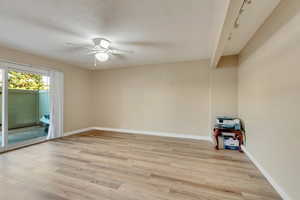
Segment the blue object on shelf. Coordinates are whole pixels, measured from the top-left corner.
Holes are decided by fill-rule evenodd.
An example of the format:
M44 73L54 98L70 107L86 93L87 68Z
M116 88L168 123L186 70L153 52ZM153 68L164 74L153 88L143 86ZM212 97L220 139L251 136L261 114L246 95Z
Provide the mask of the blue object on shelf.
M239 150L239 143L238 139L236 139L231 136L223 136L224 144L224 149L233 150Z
M238 118L226 117L217 117L216 120L216 126L217 128L226 129L241 130L241 123L239 119Z

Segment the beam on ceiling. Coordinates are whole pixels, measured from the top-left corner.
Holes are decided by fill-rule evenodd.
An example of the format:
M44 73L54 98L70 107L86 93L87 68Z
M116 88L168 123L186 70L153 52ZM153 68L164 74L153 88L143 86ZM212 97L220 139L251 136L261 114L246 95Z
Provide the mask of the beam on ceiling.
M225 16L221 23L219 24L221 31L219 31L219 33L216 37L216 41L214 46L213 47L213 51L211 59L210 64L211 67L216 68L220 59L222 56L229 36L234 27L234 24L236 19L239 14L240 9L244 1L245 0L230 0L228 5L227 8Z
M239 56L237 55L232 55L228 56L222 56L219 61L217 65L217 68L232 67L237 67L239 63Z

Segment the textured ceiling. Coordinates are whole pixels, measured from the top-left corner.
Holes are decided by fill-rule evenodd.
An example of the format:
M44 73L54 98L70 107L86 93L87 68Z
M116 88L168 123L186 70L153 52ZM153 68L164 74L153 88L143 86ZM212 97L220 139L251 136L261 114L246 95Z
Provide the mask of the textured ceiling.
M77 47L71 47L64 44L68 42L84 45L91 44L90 38L98 37L105 37L112 41L114 47L131 51L135 53L114 57L106 63L99 65L98 68L130 66L202 59L211 57L211 20L213 16L213 1L219 0L42 0L0 0L0 45L24 51L30 53L40 55L85 67L93 68L93 56L85 54L88 52Z

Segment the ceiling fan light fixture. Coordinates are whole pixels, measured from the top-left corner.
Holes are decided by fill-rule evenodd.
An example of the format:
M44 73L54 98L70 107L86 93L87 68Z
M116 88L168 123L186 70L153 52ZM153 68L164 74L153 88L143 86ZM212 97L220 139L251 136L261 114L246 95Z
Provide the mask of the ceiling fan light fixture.
M96 59L101 62L104 62L108 61L109 57L109 54L105 52L101 52L96 54L95 55Z
M100 46L103 48L108 49L110 46L111 42L110 41L105 39L101 39L100 42Z

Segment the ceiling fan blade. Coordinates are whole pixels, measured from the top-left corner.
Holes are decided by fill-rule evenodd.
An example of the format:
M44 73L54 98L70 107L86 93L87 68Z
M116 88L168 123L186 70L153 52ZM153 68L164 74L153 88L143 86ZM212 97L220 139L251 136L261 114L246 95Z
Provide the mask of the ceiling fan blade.
M92 55L94 58L94 65L96 66L98 62L96 61L105 62L108 60L107 57L114 56L119 59L127 59L125 54L130 54L134 53L134 52L130 50L126 50L115 48L111 46L111 41L108 40L104 38L94 38L91 44L78 44L70 42L65 43L65 46L69 46L70 48L64 50L68 50L69 52L73 51L84 50L86 55Z
M126 58L125 54L111 54L113 57L124 60L125 58L126 60Z
M79 48L91 50L95 47L92 45L87 45L72 43L69 42L65 43L65 47L66 46L77 48Z
M77 47L88 47L86 46L90 47L92 45L86 45L74 43L68 42L65 43L66 46Z
M116 48L110 48L112 54L130 54L135 53L133 51L120 49Z
M71 43L72 42L67 42L66 41L65 46L71 46L76 47L74 46L79 46L79 44Z
M108 50L101 50L93 48L94 49L87 49L89 50L88 54L90 55L91 54L103 53L107 51Z
M88 55L92 55L98 53L94 51L91 51L86 54Z

